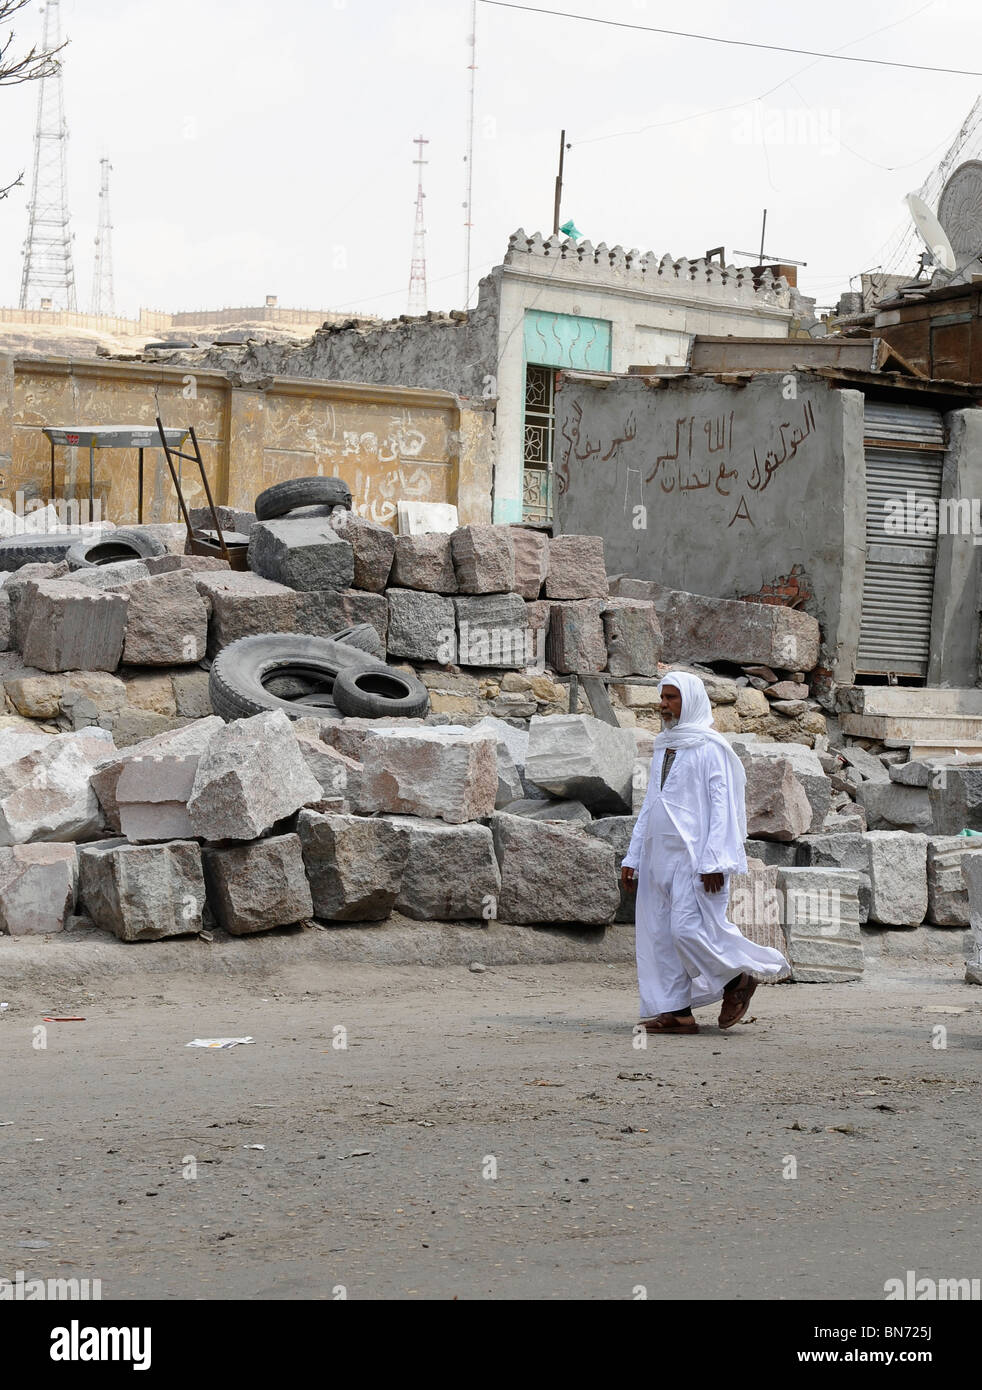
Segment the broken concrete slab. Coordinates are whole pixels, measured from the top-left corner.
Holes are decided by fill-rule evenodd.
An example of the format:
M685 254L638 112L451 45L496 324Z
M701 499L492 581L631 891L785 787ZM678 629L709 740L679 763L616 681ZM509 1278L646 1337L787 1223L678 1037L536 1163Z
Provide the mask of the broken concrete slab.
M540 673L544 670L551 617L551 604L545 600L526 603L526 613L529 631L529 639L535 658L534 666Z
M778 888L784 903L784 927L787 944L785 953L790 962L794 980L801 983L832 983L862 978L864 958L859 922L858 875L848 870L798 867L778 870Z
M149 578L151 573L146 561L139 559L131 559L110 564L71 571L70 576L71 582L90 588L105 591L127 590L129 584Z
M199 845L189 840L149 845L132 845L122 840L113 840L79 849L79 903L97 925L125 941L148 941L201 931L205 892Z
M115 670L119 663L126 631L128 599L123 593L94 591L68 580L41 580L30 584L21 602L21 617L24 623L21 650L26 664L48 672L75 670Z
M73 844L43 843L18 845L0 850L0 930L11 935L24 935L56 932L64 929L67 919L75 910L77 879L76 849Z
M499 808L511 815L518 816L531 820L554 821L579 824L585 827L593 824L593 818L589 810L581 801L571 800L528 798L523 797L512 801ZM619 817L611 817L607 819L619 819Z
M549 537L542 532L519 526L510 526L509 530L512 542L515 570L514 591L520 594L525 600L538 600L547 576L549 564Z
M203 848L202 861L209 905L218 924L234 936L250 935L309 919L313 912L312 895L306 876L300 840L297 834L285 834L230 848Z
M174 695L177 716L192 719L201 719L211 716L213 712L209 690L209 674L204 669L171 672L171 682Z
M411 837L408 830L385 819L339 814L320 814L306 809L298 818L298 831L306 870L311 889L314 916L325 921L361 921L382 920L393 910L410 850Z
M209 656L242 637L294 630L299 595L293 589L247 572L223 571L195 573L196 588L210 610L209 631Z
M36 743L31 737L14 730L0 732L0 844L9 846L34 841L70 842L91 839L100 833L104 825L101 809L89 780L97 763L114 749L112 735L101 729L92 729L60 735L39 735Z
M197 589L191 572L177 571L130 583L126 589L129 600L123 658L126 664L140 666L171 666L196 664L205 656L208 636L208 610Z
M890 774L878 757L857 746L837 746L829 751L857 771L862 779L879 783L890 781Z
M546 657L558 673L590 674L604 670L608 657L602 615L606 601L599 599L585 600L550 604L548 633L546 639Z
M720 599L672 589L654 582L618 576L610 590L617 596L650 600L655 603L663 633L662 662L731 662L746 668L756 662L767 667L772 675L778 670L809 673L818 663L820 635L818 620L805 613L779 605Z
M890 780L905 785L929 789L933 782L940 788L944 783L948 768L976 767L982 765L982 760L974 756L945 755L936 757L922 758L895 763L887 769Z
M621 902L613 848L598 837L585 835L574 826L526 819L497 811L490 821L501 877L501 890L498 905L498 920L516 924L559 922L593 925L613 922Z
M117 796L117 788L122 771L127 764L137 758L150 759L164 756L181 758L200 757L214 736L225 727L224 721L217 716L210 716L187 724L180 728L166 731L121 749L109 750L97 764L91 773L90 784L104 814L107 825L118 832L120 828L120 814Z
M121 832L132 844L194 838L197 833L186 808L193 787L200 755L196 754L182 756L156 753L148 756L137 755L124 763L116 784L115 793Z
M609 589L604 559L603 539L598 536L562 535L551 538L549 546L548 572L545 581L546 598L560 600L577 600L607 597Z
M963 861L962 870L964 877L969 904L970 947L965 977L967 983L982 984L982 856L972 855Z
M249 534L248 568L268 580L283 584L295 590L348 589L354 579L354 555L352 546L338 534L326 518L287 518L257 523Z
M651 677L657 676L661 649L661 631L653 604L631 599L609 598L601 614L607 650L607 670L614 676L641 675Z
M900 829L909 831L930 833L933 826L933 813L927 789L897 783L888 779L884 781L868 781L861 784L856 793L857 803L865 812L868 829Z
M385 595L352 589L311 591L299 594L295 630L304 634L329 638L342 629L362 623L368 623L378 635L378 644L372 654L384 659L388 632L388 605Z
M927 839L925 835L894 831L867 831L862 837L868 846L871 893L869 917L871 923L898 926L917 926L924 921L928 905L926 860L927 856Z
M803 786L795 774L789 760L782 758L745 758L747 833L752 838L785 841L796 840L808 831L812 820L812 810Z
M385 818L390 824L404 828L410 835L409 853L394 906L396 911L420 921L486 921L496 919L501 880L491 832L487 827L476 823L451 825L438 820L394 816Z
M451 554L458 590L461 594L478 595L507 593L515 589L515 552L510 530L507 526L485 525L468 525L457 528L450 536Z
M217 557L182 554L178 555L168 554L160 556L149 557L142 562L150 575L155 575L180 571L196 572L211 571L230 571L230 563Z
M445 533L426 533L421 535L396 537L395 552L389 583L395 588L424 591L437 594L453 594L457 592L457 582L452 557L450 535Z
M601 840L614 851L614 865L620 892L620 902L614 917L615 922L635 922L636 891L629 891L620 885L620 873L624 856L628 851L638 817L633 815L609 816L592 821L584 826L585 833Z
M112 733L118 749L128 748L165 732L178 730L187 726L192 721L183 717L172 717L152 711L125 707L112 720Z
M778 866L748 855L747 873L730 875L727 911L727 919L735 925L746 938L760 945L775 949L786 955L787 947L783 923L783 900L777 885L778 877Z
M581 801L597 813L616 815L632 813L632 782L637 746L633 731L614 727L587 715L556 715L547 717L535 716L530 721L526 773L529 780L555 797Z
M220 504L215 507L218 523L223 533L232 532L248 536L257 521L256 512ZM191 507L189 512L192 528L196 530L201 529L211 531L215 530L215 520L210 507Z
M811 816L807 833L819 833L829 812L832 784L822 765L819 754L814 750L796 742L780 742L761 739L752 734L736 734L729 740L746 767L751 760L762 758L780 758L789 762L795 775L805 792L811 808Z
M425 727L413 730L383 728L366 731L358 755L363 766L352 801L353 809L363 815L385 812L440 819L453 824L482 819L493 813L498 790L498 769L495 738L477 730L448 735L439 729Z
M963 829L982 830L982 766L960 767L950 764L932 777L927 790L932 816L932 829L936 835L954 835Z
M210 841L254 839L303 807L322 799L322 790L304 760L288 717L280 710L230 722L212 737L200 757L187 809L197 836Z
M527 608L523 599L513 592L453 598L457 627L457 648L456 663L464 667L525 669L535 663L535 652L528 626Z
M927 920L936 926L970 926L970 907L963 869L966 856L976 853L982 848L982 837L956 835L943 837L929 836L927 843L927 879L928 901Z
M404 657L413 660L438 661L445 665L456 660L456 615L452 599L432 593L400 588L392 588L387 591L388 613L387 645L390 657Z
M745 850L748 860L755 858L768 867L795 867L797 845L803 842L781 842L748 838L745 842Z
M361 771L360 763L346 756L323 740L320 727L314 728L312 720L294 721L294 733L306 765L321 787L324 799L347 797L350 786L354 790L355 782ZM298 724L305 725L301 729Z
M871 889L869 874L869 848L862 833L828 831L801 837L793 848L796 856L792 862L795 867L831 868L849 871L859 875L858 898L861 923L865 923L869 916Z
M389 580L395 552L396 538L393 532L345 508L338 508L332 514L329 523L341 538L352 546L354 569L352 584L355 589L382 594Z

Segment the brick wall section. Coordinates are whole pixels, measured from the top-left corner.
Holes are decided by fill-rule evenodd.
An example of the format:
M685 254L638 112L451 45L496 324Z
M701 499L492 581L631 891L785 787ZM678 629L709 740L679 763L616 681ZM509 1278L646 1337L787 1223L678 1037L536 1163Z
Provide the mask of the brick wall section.
M775 581L765 584L758 592L738 596L743 601L780 605L800 609L812 595L812 590L808 580L801 566L796 564L788 575L780 576Z

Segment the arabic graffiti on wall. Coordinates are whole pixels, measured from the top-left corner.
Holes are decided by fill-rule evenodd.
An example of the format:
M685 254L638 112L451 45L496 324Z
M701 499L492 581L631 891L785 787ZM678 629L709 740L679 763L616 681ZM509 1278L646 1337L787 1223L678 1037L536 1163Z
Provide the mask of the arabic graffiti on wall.
M778 469L796 454L815 429L814 411L809 400L794 405L790 419L778 423L766 438L752 438L745 447L734 443L734 410L707 415L693 414L675 417L673 449L656 457L653 465L644 476L644 484L658 486L660 495L666 498L710 488L721 497L737 499L728 527L741 520L754 525L749 503L767 489ZM637 429L633 412L628 414L616 432L595 431L584 425L582 407L575 401L561 431L564 444L556 472L560 494L566 491L570 482L569 466L572 459L582 462L592 459L605 463L616 457L622 446L636 439Z

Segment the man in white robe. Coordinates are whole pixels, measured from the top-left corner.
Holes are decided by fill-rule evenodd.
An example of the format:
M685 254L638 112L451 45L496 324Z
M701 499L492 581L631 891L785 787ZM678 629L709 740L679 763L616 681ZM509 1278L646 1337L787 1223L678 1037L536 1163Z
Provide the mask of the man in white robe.
M718 1026L728 1028L745 1015L759 979L784 977L791 969L781 952L749 941L726 917L730 874L746 872L745 771L729 742L712 727L712 708L702 680L688 672L669 672L659 684L664 730L656 736L646 796L622 868L622 883L637 890L636 947L642 1020L648 1033L697 1033L699 1029L691 1010L723 1001Z

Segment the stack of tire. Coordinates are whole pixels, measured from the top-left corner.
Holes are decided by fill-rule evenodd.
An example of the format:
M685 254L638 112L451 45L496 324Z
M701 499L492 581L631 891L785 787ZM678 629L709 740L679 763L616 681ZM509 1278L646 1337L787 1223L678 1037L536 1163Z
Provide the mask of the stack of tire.
M385 649L371 624L361 623L322 638L293 633L274 633L242 638L222 650L212 663L209 685L213 711L228 721L278 709L292 718L334 718L337 714L374 718L387 716L422 717L429 712L429 692L414 675L389 667L381 656ZM274 484L255 498L257 521L330 516L337 507L351 510L352 498L347 484L338 477L307 477Z

